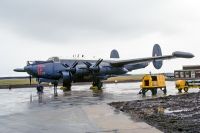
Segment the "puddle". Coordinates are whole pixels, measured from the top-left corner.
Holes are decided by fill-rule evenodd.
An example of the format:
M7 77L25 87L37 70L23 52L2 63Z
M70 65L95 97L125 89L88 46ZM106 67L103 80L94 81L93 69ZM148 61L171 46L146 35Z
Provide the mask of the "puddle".
M171 110L170 108L166 108L164 111L165 115L166 114L176 113L184 111L188 111L188 109L182 110L184 109L178 110Z

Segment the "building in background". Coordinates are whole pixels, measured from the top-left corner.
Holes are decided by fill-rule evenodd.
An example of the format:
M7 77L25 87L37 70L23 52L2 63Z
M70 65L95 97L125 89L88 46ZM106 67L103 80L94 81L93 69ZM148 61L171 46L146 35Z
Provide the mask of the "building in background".
M174 77L177 79L200 79L200 65L186 65L188 66L183 66L183 69L181 70L175 70L174 73Z

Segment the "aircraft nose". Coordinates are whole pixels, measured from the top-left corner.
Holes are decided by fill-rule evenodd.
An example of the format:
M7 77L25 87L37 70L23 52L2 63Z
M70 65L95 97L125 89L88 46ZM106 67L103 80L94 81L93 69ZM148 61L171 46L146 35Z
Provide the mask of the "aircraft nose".
M27 73L28 72L32 71L32 66L25 66L24 69Z
M13 70L16 72L27 72L22 68L17 68Z

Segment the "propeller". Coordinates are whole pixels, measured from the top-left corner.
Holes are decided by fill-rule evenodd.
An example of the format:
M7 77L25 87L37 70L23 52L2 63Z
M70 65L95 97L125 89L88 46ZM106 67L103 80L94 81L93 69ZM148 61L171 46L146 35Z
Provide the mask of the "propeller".
M78 65L78 61L75 61L70 67L69 65L65 63L66 64L62 64L66 69L66 71L68 71L72 73L72 74L76 73L76 66Z
M63 84L65 80L67 82L72 82L73 78L73 74L77 73L76 72L76 66L78 65L78 61L76 61L70 66L67 64L62 64L62 67L63 65L66 69L64 71L60 71L60 73L62 74L63 80Z
M100 59L95 63L94 67L96 67L100 65L100 64L103 60L104 59Z
M101 59L97 60L97 61L93 66L91 63L87 62L83 62L86 66L89 71L93 74L96 72L98 72L100 68L99 67L99 66L103 60L104 59Z

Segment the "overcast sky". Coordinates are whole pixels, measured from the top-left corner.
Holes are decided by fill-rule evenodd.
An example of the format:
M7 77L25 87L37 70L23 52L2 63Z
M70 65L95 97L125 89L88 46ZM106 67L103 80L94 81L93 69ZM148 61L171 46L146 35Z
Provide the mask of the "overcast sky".
M155 43L160 44L164 54L170 54L174 51L185 51L192 52L196 57L192 59L177 59L164 62L163 68L158 71L153 68L152 64L146 68L138 71L133 71L133 73L150 72L171 72L175 69L181 69L182 65L195 64L200 64L200 36L200 0L112 0L0 0L0 55L1 57L0 76L14 76L20 74L13 72L13 69L17 67L23 67L26 63L27 60L45 60L52 56L58 56L64 58L71 58L73 54L83 54L87 57L90 58L94 56L98 57L109 58L110 52L114 48L118 50L121 57L125 59L136 58L151 56L152 52L152 48Z

